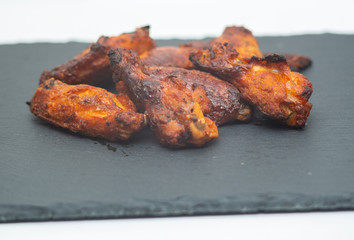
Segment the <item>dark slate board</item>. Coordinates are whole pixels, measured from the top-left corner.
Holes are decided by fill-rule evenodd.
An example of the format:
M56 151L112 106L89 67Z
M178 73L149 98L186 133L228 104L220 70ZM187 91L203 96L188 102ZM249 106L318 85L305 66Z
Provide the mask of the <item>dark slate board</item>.
M354 79L354 35L334 35L326 34L285 37L259 37L261 49L266 52L272 51L297 53L309 56L314 60L314 65L303 73L313 82L314 93L311 99L313 107L307 126L302 130L289 129L269 122L261 124L232 124L220 128L220 138L199 149L172 150L161 147L147 128L128 143L109 143L79 136L49 125L31 115L25 102L30 100L37 86L39 76L42 70L64 62L86 47L85 43L0 45L1 110L0 125L0 222L110 218L246 213L345 210L354 210ZM159 41L159 45L180 44L183 40Z

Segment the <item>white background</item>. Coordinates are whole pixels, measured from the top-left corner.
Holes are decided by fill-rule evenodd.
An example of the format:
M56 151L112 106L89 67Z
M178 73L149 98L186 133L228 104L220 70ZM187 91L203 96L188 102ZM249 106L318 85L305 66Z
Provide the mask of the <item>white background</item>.
M151 37L160 39L175 38L201 38L220 35L226 25L243 25L252 30L256 36L269 35L282 35L331 33L354 34L354 25L353 0L318 1L300 0L294 1L256 0L242 1L208 0L144 1L140 0L108 1L91 0L87 1L64 0L58 1L32 0L0 0L0 44L15 43L83 41L90 42L94 41L101 35L117 35L123 32L129 32L140 26L151 25ZM266 214L225 216L166 218L115 220L34 223L0 224L0 239L145 239L310 239L354 239L354 212L333 212L328 213Z
M0 35L0 43L32 42L43 41L65 42L70 40L81 41L95 41L101 35L117 35L123 32L131 32L137 27L151 24L151 34L153 38L200 38L219 35L226 25L243 25L252 30L255 35L281 35L330 32L335 33L354 33L353 0L298 0L294 1L278 0L246 0L240 1L212 0L185 0L165 1L161 0L155 1L131 0L119 1L89 0L85 1L71 0L50 1L46 0L1 0L0 15L1 30Z

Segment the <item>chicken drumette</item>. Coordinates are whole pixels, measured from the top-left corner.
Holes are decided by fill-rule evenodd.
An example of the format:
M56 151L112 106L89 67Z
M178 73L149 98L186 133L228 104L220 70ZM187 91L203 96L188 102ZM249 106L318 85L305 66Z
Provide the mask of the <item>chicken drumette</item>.
M217 42L207 49L193 52L190 57L191 61L202 70L209 72L235 85L240 91L244 99L253 104L263 113L271 118L280 120L290 126L297 127L304 127L312 106L308 101L312 93L312 85L304 75L291 71L284 57L276 55L268 56L264 58L252 57L246 64L243 57L240 59L237 51L229 47L227 43L222 44Z
M146 124L146 116L136 112L136 107L126 95L122 95L118 96L100 88L82 84L78 85L69 85L52 78L44 81L37 89L30 103L30 109L33 114L42 119L56 126L62 127L74 132L78 132L84 135L92 137L101 137L111 141L122 140L126 140L134 133L143 128Z
M161 80L169 78L177 78L181 80L185 83L185 87L190 91L192 91L193 100L201 106L203 114L212 120L218 125L220 125L237 120L242 121L248 121L251 117L251 108L240 98L240 94L238 90L235 86L208 73L200 71L173 67L155 66L144 66L141 71L145 74L156 80ZM125 82L115 77L117 92L128 94L127 87Z
M40 83L52 77L68 84L94 84L107 82L111 79L112 73L110 69L109 62L107 55L110 49L117 48L123 48L134 49L140 54L155 47L155 41L149 37L149 27L143 27L137 29L135 32L123 34L115 37L107 37L103 36L99 38L97 42L90 45L89 47L69 61L49 71L45 69L40 78Z
M203 114L201 106L197 102L193 100L193 92L187 88L185 82L177 77L172 76L158 80L144 73L142 64L136 52L128 49L116 49L110 51L109 54L114 79L123 80L132 99L140 108L145 110L149 120L150 127L162 144L172 147L182 147L190 145L195 146L201 146L213 139L218 137L218 131L215 123Z

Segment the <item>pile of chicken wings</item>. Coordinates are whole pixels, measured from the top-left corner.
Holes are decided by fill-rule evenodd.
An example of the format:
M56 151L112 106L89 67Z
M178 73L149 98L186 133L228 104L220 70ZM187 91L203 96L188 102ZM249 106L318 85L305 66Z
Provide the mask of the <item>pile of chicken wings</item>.
M313 90L311 84L305 76L297 72L308 67L312 63L308 57L294 54L284 54L262 53L252 32L243 27L232 26L225 29L221 36L210 41L194 41L179 46L157 47L154 40L149 36L149 26L136 29L134 32L112 37L101 37L82 52L67 62L50 70L44 70L40 77L40 84L30 102L30 111L36 116L56 126L94 138L103 138L110 141L126 140L148 125L163 146L171 147L202 146L213 139L218 138L218 126L233 122L248 122L252 120L253 111L257 111L292 128L304 128L312 106L309 100ZM117 93L113 93L101 87L108 83L114 83Z

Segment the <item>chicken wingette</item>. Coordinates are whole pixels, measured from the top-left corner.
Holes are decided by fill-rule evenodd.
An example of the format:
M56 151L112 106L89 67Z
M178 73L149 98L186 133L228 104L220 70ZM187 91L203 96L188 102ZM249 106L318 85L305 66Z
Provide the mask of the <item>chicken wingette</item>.
M186 83L177 77L172 76L158 80L144 73L143 66L136 52L128 49L119 48L109 52L109 56L113 73L113 79L124 81L131 98L140 108L145 110L148 117L150 127L160 141L162 145L172 147L201 146L213 139L218 137L218 130L216 124L207 117L205 117L199 104L193 100L193 92L186 88Z
M216 42L206 49L193 52L190 56L191 61L200 69L211 73L235 85L239 90L243 98L257 107L261 112L270 117L281 121L292 127L304 127L311 110L312 104L308 101L312 93L312 86L306 77L299 73L293 72L292 73L284 57L276 55L271 55L264 58L252 57L246 64L243 58L239 58L238 52L226 43L223 44Z
M251 119L251 108L241 99L239 91L235 86L208 73L196 70L173 67L157 66L148 66L144 65L142 71L147 75L157 80L162 80L168 78L178 78L184 82L188 90L192 91L193 100L201 106L203 114L215 122L217 126L237 120L242 121L247 121ZM118 78L115 78L116 82L116 88L118 93L128 94L126 83Z
M136 50L140 54L141 54L155 47L155 41L149 37L149 27L143 27L137 29L135 32L123 34L113 37L107 37L103 36L98 39L96 43L91 44L89 47L69 61L49 71L45 69L40 78L40 83L52 77L63 82L70 84L87 84L94 85L96 84L103 85L111 80L112 73L110 69L109 60L107 55L110 49L117 48L127 48Z
M136 108L127 95L122 95L118 96L100 88L83 84L77 85L69 85L53 78L44 81L37 89L30 103L30 110L36 116L52 124L69 130L73 132L77 132L90 137L100 137L112 141L129 139L131 135L140 130L146 125L146 116L136 112Z

